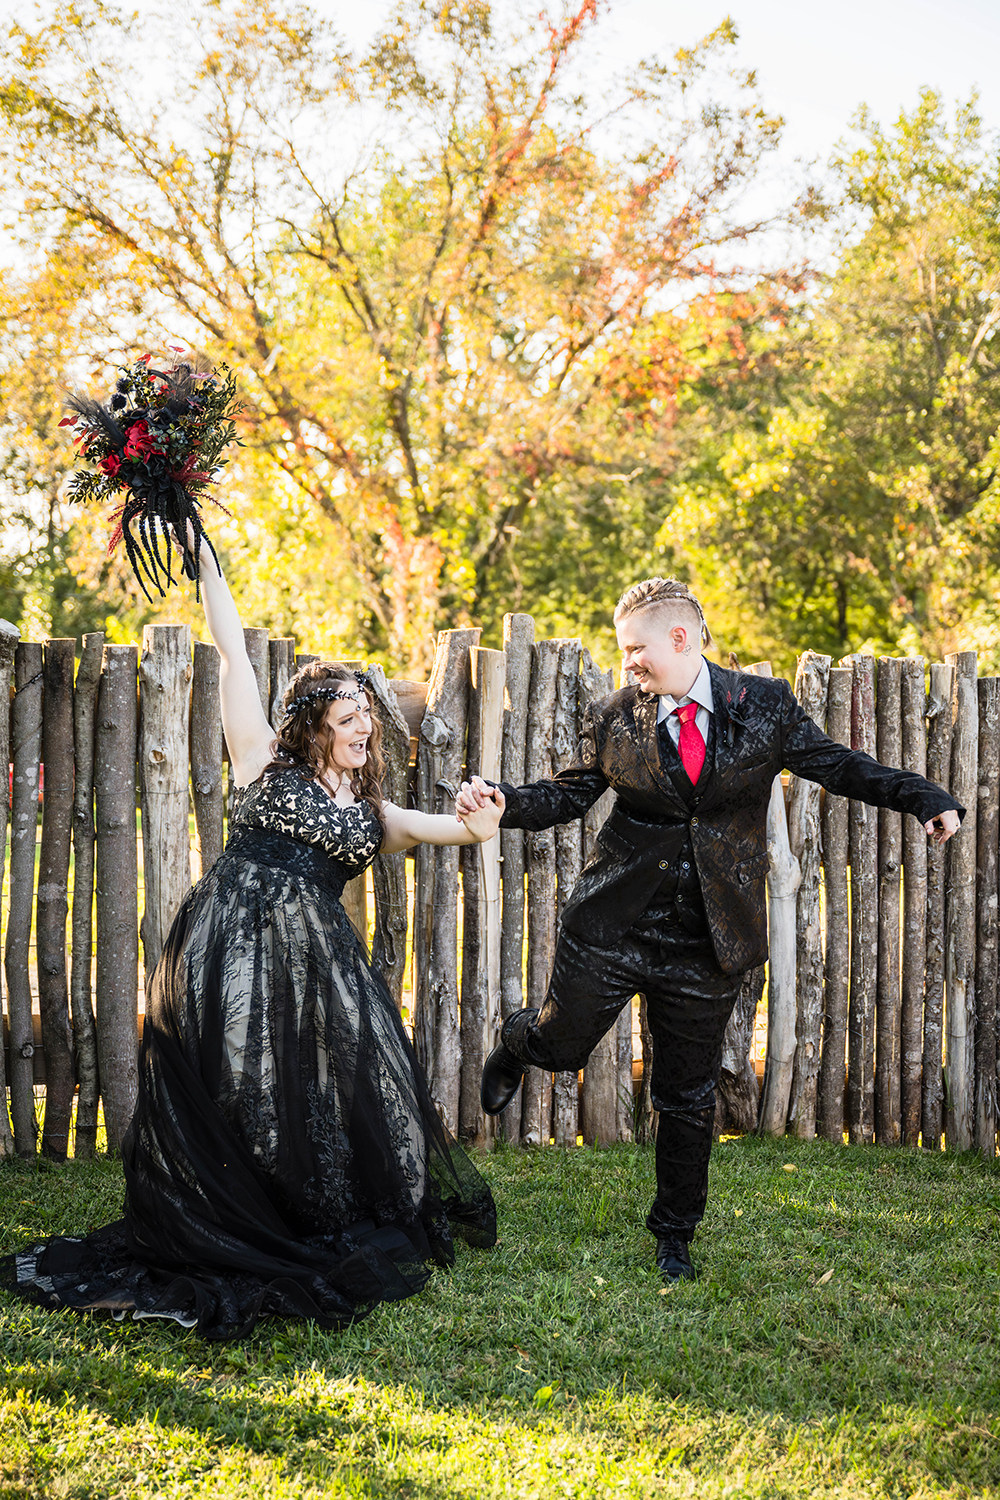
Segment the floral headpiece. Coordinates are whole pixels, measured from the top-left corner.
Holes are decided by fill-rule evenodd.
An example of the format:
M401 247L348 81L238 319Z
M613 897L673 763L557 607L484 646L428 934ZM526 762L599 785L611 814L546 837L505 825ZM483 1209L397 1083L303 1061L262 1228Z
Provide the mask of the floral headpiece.
M66 404L71 413L59 425L77 428L74 438L81 457L96 467L76 472L70 488L70 499L115 504L109 552L121 541L142 590L148 599L147 578L163 598L166 584L172 583L169 535L173 533L182 549L182 571L198 584L202 543L206 544L218 569L218 561L199 514L207 486L214 483L225 462L223 451L238 439L233 418L238 412L235 378L225 364L210 373L196 373L187 362L176 360L166 369L153 369L148 354L122 372L106 405L86 396L71 396ZM165 553L161 556L158 533L162 533ZM188 541L188 525L193 533L193 550Z
M352 690L346 686L342 688L322 687L293 698L283 711L282 725L290 722L303 710L320 701L334 701L340 699L357 700L357 687ZM370 680L365 673L354 672L353 674L359 687L367 692L370 688Z

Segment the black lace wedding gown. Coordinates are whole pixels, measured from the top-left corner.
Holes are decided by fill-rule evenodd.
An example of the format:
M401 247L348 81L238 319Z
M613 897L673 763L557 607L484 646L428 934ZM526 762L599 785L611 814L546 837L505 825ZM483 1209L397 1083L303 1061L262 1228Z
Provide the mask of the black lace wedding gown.
M339 899L345 883L372 862L382 840L380 822L366 802L343 808L295 769L267 774L243 793L225 853L188 896L173 924L152 981L141 1049L138 1105L123 1147L126 1194L124 1218L81 1239L53 1238L0 1262L0 1280L8 1289L43 1305L173 1318L213 1339L241 1338L265 1314L303 1316L331 1328L361 1317L381 1302L405 1298L423 1287L432 1266L454 1261L453 1230L477 1247L496 1241L495 1207L486 1183L442 1127L388 989L368 964Z

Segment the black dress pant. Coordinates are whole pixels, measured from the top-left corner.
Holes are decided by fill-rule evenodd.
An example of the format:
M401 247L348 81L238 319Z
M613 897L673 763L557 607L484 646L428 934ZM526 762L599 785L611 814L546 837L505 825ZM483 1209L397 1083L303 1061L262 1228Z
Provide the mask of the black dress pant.
M638 992L645 993L653 1047L651 1102L659 1114L656 1144L657 1193L646 1222L653 1235L689 1241L705 1210L717 1081L725 1029L744 975L722 973L708 937L686 930L673 912L648 913L611 948L589 944L563 930L559 936L551 979L542 1009L525 1009L506 1020L502 1034L505 1045L523 1064L554 1071L578 1071L625 1004Z

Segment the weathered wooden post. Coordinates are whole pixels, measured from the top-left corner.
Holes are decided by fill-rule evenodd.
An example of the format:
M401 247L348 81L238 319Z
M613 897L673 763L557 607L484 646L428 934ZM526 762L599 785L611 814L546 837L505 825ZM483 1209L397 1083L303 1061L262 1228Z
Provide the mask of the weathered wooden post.
M10 761L10 686L16 648L19 638L19 631L8 621L0 619L0 767L6 776ZM2 1041L3 1017L2 986L0 984L0 1159L13 1155L15 1147L7 1105L7 1083ZM0 798L0 884L2 884L6 857L9 805L8 788L5 783Z
M875 1139L878 1144L899 1145L901 1140L900 907L902 852L902 815L884 808L878 810L878 947L876 992ZM900 767L902 760L901 689L901 663L898 658L880 657L877 668L876 739L878 761L885 766Z
M138 959L136 792L138 648L131 646L105 646L99 694L95 770L97 825L96 921L97 925L96 1018L100 1081L109 1152L118 1152L135 1107L137 1083Z
M767 817L767 839L769 859L768 888L769 898L768 1041L759 1122L760 1132L779 1136L785 1134L792 1083L796 1044L796 901L800 878L798 861L791 852L781 777L777 776L773 782ZM745 668L749 674L771 677L770 662L759 662Z
M748 972L743 981L737 1001L724 1034L717 1095L716 1116L713 1128L716 1136L737 1132L748 1133L756 1130L760 1103L760 1091L751 1055L757 1010L762 999L766 977L765 965L759 965Z
M824 970L824 1019L818 1107L818 1131L825 1139L842 1144L845 1121L845 1096L849 999L850 935L848 869L849 859L849 804L847 799L827 793L823 802L822 823L826 943ZM828 681L827 732L831 739L849 746L851 741L852 666L831 668Z
M446 1127L457 1134L460 1092L457 937L459 846L417 846L414 924L415 990L414 1043L435 1104ZM470 676L470 653L481 637L478 628L440 632L421 729L417 770L417 805L427 812L453 813L464 764Z
M290 681L295 674L295 639L290 637L269 639L269 720L276 733L281 723L283 698Z
M600 1041L585 1065L582 1094L582 1133L586 1144L608 1145L619 1138L621 1103L619 1096L619 1028L616 1024ZM588 706L610 695L614 688L613 672L601 672L585 648L581 657L581 720ZM594 856L598 831L614 805L614 793L608 790L585 815L583 830L583 856L585 863ZM628 1085L629 1105L631 1101L631 1068L629 1068ZM626 1006L629 1034L631 1038L630 1007Z
M12 784L9 881L10 894L5 953L10 1039L10 1093L15 1152L27 1160L35 1156L37 1129L34 1108L33 1077L34 1042L29 957L35 879L44 688L43 649L39 644L23 643L15 648L14 665L15 696L11 716Z
M372 949L373 962L384 978L397 1007L401 1008L405 971L408 912L406 880L406 853L378 854L371 871L375 901L375 928ZM369 678L377 716L382 730L382 748L386 766L384 792L386 799L403 808L407 804L409 756L409 728L381 666L375 664L369 668Z
M921 1112L921 1077L927 887L927 836L915 817L903 818L903 933L901 963L901 1006L900 1039L901 1074L900 1107L903 1145L918 1146ZM925 665L923 657L902 660L901 674L902 765L907 770L926 776Z
M500 1022L500 854L499 837L479 846L469 846L464 853L471 856L463 877L465 923L477 934L469 955L475 966L463 964L460 1028L461 1050L460 1128L463 1136L479 1145L489 1144L495 1133L494 1119L483 1112L480 1103L480 1085L484 1061L498 1038ZM494 782L500 778L506 663L505 652L477 647L471 651L471 683L468 770ZM470 909L474 901L476 909L472 922Z
M144 858L145 905L141 926L147 992L168 931L191 885L189 819L189 755L190 687L192 673L190 628L186 625L148 625L144 628L142 653L139 664L140 702L139 770Z
M525 877L526 871L525 833L520 829L505 829L501 831L502 909L501 948L501 1020L505 1020L522 1008L524 1000ZM506 659L506 680L501 769L501 780L517 786L525 781L525 755L529 693L534 637L534 621L530 615L516 613L504 615L504 651ZM522 1103L520 1087L499 1120L500 1132L506 1140L519 1141Z
M979 726L976 900L975 1045L974 1145L985 1157L992 1158L996 1152L997 1110L998 834L1000 822L1000 678L990 677L978 681Z
M104 641L103 632L85 634L76 678L74 709L75 786L73 816L74 885L72 911L72 958L70 988L78 1090L74 1150L75 1157L87 1160L93 1156L96 1143L100 1090L96 1030L92 996L94 871L96 830L94 812L94 765L97 701Z
M928 845L927 850L927 891L924 1023L922 1068L921 1143L925 1149L940 1150L943 1122L943 1031L945 976L945 929L948 846ZM930 667L930 691L927 706L928 731L927 750L927 777L949 790L951 781L953 665L933 662Z
M224 804L222 777L223 749L219 692L220 656L214 644L195 642L193 649L193 673L190 712L190 746L191 780L200 878L210 869L222 852Z
M820 818L821 788L815 783L793 776L790 781L788 807L789 849L799 865L800 881L796 899L796 1046L788 1124L799 1139L813 1139L816 1129L817 1094L820 1068L823 1013L823 954L820 892L822 862ZM799 657L794 691L799 702L820 729L825 727L830 657L807 651Z
M572 638L560 642L556 678L556 701L552 735L554 773L569 765L573 760L579 736L579 697L581 640ZM555 827L555 855L557 882L556 930L565 905L582 869L583 827L581 819ZM576 1146L579 1130L579 1077L577 1073L563 1071L554 1075L553 1096L553 1139L557 1146Z
M270 723L270 669L269 636L267 629L256 627L245 627L243 632L246 651L252 667L257 685L261 706L265 716Z
M554 828L527 835L527 923L528 929L527 1006L534 1008L542 1007L552 969L556 932L556 877ZM552 775L552 731L555 710L559 641L545 640L535 643L530 687L526 744L526 781L532 782ZM532 1067L526 1075L522 1090L522 1143L548 1145L551 1133L552 1075Z
M874 1132L874 1066L878 928L877 811L859 800L850 801L851 931L851 967L848 1035L848 1127L851 1144L871 1143ZM856 655L853 660L851 747L873 756L876 752L875 693L875 659Z
M49 639L44 650L45 691L42 756L44 768L43 817L36 906L36 931L41 1029L46 1065L46 1084L42 1154L56 1161L66 1160L75 1084L73 1040L70 1022L66 946L68 907L68 880L73 808L73 683L75 659L75 639Z
M959 1151L972 1149L974 1138L975 1096L974 1046L975 1024L976 887L978 718L977 659L975 651L950 654L947 661L955 667L952 705L953 723L951 793L967 810L961 830L949 841L948 894L946 913L946 1053L948 1086L946 1100L945 1135L948 1148Z

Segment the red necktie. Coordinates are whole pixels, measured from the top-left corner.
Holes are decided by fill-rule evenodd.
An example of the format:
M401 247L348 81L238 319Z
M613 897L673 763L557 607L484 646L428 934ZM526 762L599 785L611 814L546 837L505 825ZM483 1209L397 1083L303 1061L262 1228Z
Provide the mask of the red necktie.
M685 770L692 784L696 784L705 761L706 751L705 741L696 723L698 704L692 701L678 707L674 710L680 722L678 749Z

